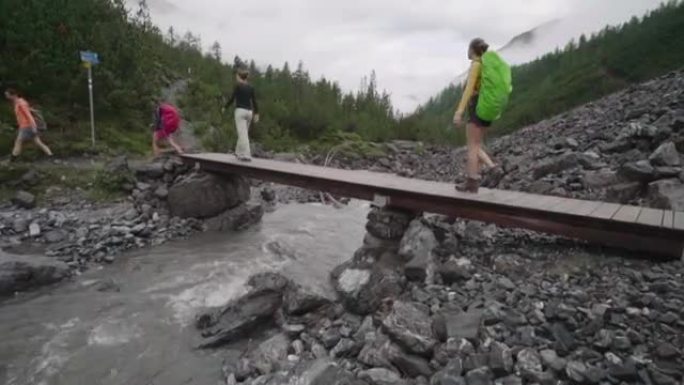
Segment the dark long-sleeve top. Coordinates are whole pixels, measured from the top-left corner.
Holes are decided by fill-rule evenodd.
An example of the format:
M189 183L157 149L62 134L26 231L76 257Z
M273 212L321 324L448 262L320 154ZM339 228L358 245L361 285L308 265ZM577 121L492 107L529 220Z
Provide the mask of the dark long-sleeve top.
M251 110L256 114L258 114L258 105L256 99L255 92L254 88L250 84L236 84L231 97L229 101L227 102L226 107L230 107L234 101L236 104L236 108L240 108L244 109Z

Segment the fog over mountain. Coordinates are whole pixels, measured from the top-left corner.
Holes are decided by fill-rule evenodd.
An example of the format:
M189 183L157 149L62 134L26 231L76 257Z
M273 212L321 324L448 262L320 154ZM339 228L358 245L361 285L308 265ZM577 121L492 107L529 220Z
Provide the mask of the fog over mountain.
M259 64L280 67L287 61L293 68L301 59L313 78L325 77L339 82L344 90L356 90L362 77L376 71L380 88L386 89L391 93L394 106L404 112L409 112L445 87L467 69L468 62L465 54L469 40L476 36L484 37L494 47L506 47L504 54L513 63L523 63L566 43L573 37L599 30L606 25L623 22L658 6L659 0L484 0L476 2L389 0L353 0L329 2L314 0L261 0L245 1L223 0L147 0L155 23L165 32L171 25L180 35L189 30L201 35L203 46L207 48L216 40L223 46L224 60L231 61L234 55L255 60ZM137 6L138 0L127 0L132 9Z

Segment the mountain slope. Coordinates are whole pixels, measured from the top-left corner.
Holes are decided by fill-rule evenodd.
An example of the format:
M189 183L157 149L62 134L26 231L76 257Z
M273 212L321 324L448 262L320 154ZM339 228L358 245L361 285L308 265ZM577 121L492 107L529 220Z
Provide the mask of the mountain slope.
M684 34L680 34L684 27L684 3L677 1L663 5L640 20L635 19L619 27L608 27L588 40L582 39L575 44L569 44L564 51L556 51L527 64L513 67L514 89L508 109L501 120L493 128L494 134L504 134L625 87L681 67L684 62ZM411 116L401 121L399 131L403 138L433 141L453 140L463 142L462 131L456 132L449 127L455 106L461 95L461 87L453 85L446 89Z

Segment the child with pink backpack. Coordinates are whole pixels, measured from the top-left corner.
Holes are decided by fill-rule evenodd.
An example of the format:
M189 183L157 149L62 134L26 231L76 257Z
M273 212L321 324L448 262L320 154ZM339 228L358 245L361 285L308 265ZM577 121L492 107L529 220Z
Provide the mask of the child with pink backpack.
M169 103L165 102L160 102L155 113L155 120L152 146L154 155L156 156L160 155L161 151L159 146L162 141L167 141L179 155L184 153L183 149L175 140L173 135L180 127L181 118L178 109Z

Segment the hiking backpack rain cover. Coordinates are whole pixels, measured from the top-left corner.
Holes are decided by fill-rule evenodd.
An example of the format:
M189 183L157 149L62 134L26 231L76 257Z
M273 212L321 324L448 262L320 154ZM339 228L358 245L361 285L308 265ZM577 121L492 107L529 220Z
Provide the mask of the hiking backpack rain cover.
M512 91L512 80L510 67L496 52L488 51L482 57L482 62L481 83L477 107L476 111L479 118L486 121L494 121L499 119L509 101L510 94Z

